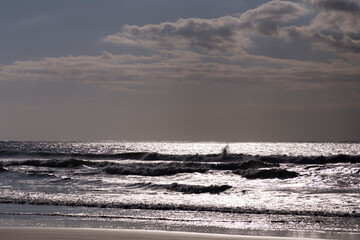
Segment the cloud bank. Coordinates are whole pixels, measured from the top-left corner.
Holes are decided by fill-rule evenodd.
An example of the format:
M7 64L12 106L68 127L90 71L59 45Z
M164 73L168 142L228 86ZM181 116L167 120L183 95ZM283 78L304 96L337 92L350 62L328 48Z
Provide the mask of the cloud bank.
M181 19L175 22L168 22L157 25L133 26L125 25L121 32L105 37L105 41L109 43L139 45L147 47L186 49L200 50L205 52L214 51L226 52L233 51L238 51L248 46L251 40L243 34L252 33L267 35L278 35L279 27L290 20L309 11L301 5L296 3L274 1L263 5L255 9L247 11L239 17L227 16L215 19L201 19L197 18Z
M360 6L359 1L309 0L302 4L288 1L272 1L240 14L212 19L191 18L157 24L148 24L143 26L125 25L120 32L103 37L105 42L116 45L148 48L152 50L152 55L142 56L129 54L125 55L106 52L99 56L70 56L58 58L45 58L38 61L19 61L1 68L0 81L55 81L78 82L103 86L122 86L126 88L134 88L144 85L177 82L192 84L225 84L238 85L244 88L260 89L269 87L287 89L325 88L332 85L358 86L360 73L360 16L359 12ZM325 59L321 62L283 59L249 54L248 49L254 46L256 37L262 37L285 42L309 42L313 48L334 53L336 57ZM309 13L317 13L308 25L295 25L291 22L300 17L308 16Z

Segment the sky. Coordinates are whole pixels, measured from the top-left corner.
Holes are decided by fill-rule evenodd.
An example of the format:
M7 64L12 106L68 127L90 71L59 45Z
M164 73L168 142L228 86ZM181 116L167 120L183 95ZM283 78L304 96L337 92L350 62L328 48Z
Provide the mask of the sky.
M1 0L0 8L0 140L72 140L193 141L360 141L360 0L300 0L296 1L240 0L75 0L50 1L46 0Z

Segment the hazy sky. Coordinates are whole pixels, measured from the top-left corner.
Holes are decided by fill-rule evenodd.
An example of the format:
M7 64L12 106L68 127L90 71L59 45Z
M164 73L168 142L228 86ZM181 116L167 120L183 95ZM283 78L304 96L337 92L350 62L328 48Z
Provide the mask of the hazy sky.
M58 1L38 0L1 0L0 8L0 139L7 140L191 140L258 141L360 141L360 0L301 0L297 1L213 0L67 0Z

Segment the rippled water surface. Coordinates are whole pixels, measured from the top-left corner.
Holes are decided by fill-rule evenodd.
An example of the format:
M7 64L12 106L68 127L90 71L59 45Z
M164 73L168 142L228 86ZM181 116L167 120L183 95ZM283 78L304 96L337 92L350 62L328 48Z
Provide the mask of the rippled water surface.
M279 231L286 229L302 233L308 236L312 234L351 234L350 239L356 239L360 234L360 164L359 143L234 143L212 142L17 142L0 142L0 225L15 223L26 225L62 225L67 224L72 226L131 227L141 228L239 233L264 230L273 231L275 235L279 235Z

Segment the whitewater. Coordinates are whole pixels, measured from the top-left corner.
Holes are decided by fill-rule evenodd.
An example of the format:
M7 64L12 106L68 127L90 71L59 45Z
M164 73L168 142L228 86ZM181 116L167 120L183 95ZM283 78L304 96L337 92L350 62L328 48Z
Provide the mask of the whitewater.
M50 141L38 142L12 141L0 141L0 226L40 226L126 228L205 232L237 234L255 233L260 236L266 230L266 235L318 237L349 239L360 239L360 143L354 142L325 143L309 142L248 143L216 142L139 142L117 141L88 142Z

